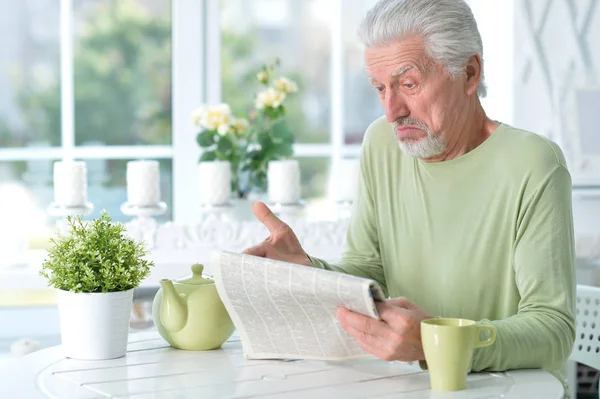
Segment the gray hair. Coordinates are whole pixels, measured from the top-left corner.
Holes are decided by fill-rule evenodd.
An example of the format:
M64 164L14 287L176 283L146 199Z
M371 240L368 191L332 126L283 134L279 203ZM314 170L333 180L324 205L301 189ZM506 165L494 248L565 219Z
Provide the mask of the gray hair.
M424 39L427 54L435 60L443 65L451 77L456 78L464 72L464 68L469 58L476 54L481 58L482 69L480 82L477 91L479 97L486 97L487 91L484 80L483 65L483 47L481 37L474 17L470 8L464 0L380 0L368 11L359 28L358 35L360 39L366 47L375 47L379 45L384 45L411 35L420 35Z

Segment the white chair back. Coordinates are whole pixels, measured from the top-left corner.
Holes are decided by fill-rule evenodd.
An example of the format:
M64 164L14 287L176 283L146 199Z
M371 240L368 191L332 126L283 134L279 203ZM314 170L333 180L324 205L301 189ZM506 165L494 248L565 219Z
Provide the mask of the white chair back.
M576 337L569 364L569 385L571 398L575 398L578 384L576 365L574 362L580 363L600 371L600 287L596 287L583 285L577 285L576 302ZM580 378L580 382L583 386L594 385L597 383L597 376L583 374Z
M577 285L576 304L576 338L571 358L573 360L593 368L600 371L600 287L596 287L581 285Z

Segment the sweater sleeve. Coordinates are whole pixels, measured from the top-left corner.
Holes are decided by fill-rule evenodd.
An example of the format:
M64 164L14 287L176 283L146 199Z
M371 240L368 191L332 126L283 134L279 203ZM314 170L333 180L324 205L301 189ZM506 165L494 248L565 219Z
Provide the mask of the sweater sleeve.
M374 280L380 285L386 296L388 295L380 251L378 234L376 210L372 187L373 181L373 175L370 169L369 136L367 135L364 142L361 156L358 189L346 237L345 246L340 262L335 265L308 255L314 267L340 272Z
M524 203L518 219L513 256L516 284L520 297L517 314L503 320L482 320L478 322L494 325L497 331L496 341L493 345L475 350L471 371L492 370L503 370L519 368L543 368L550 371L563 367L571 352L575 337L574 307L575 301L575 265L574 235L571 198L571 178L565 166L557 165L534 191L530 200Z

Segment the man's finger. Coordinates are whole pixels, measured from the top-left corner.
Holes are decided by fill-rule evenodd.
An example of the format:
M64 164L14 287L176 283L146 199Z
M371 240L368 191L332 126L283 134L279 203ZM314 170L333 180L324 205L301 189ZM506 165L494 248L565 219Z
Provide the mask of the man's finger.
M377 302L376 305L377 310L381 319L389 325L396 324L407 317L407 313L408 308L400 307L389 303L389 300L385 302Z
M257 219L265 225L271 234L281 231L289 227L282 221L262 202L256 202L253 206L253 212Z
M386 300L386 303L395 307L408 309L412 310L416 310L417 306L412 302L406 298L404 297L400 297L396 298L391 298Z
M371 335L380 338L385 338L389 336L391 331L386 323L348 310L344 308L337 308L337 314L338 320L344 329L350 328L361 332L367 335Z
M245 254L261 257L266 257L267 251L269 244L265 242L261 242L263 243L258 244L243 251L244 255Z

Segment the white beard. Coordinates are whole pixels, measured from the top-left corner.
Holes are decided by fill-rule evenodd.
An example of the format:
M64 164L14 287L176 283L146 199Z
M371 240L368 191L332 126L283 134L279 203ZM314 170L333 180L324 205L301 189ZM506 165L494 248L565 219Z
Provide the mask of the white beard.
M427 136L417 140L398 140L398 146L403 152L410 156L422 159L428 159L443 154L446 150L446 141L441 137L426 131Z
M393 128L394 134L398 141L399 148L405 153L410 156L421 159L427 159L441 155L446 151L446 142L443 137L432 132L430 128L424 123L410 117L405 117L399 119L393 123ZM415 140L408 139L404 140L400 140L396 135L397 129L402 126L411 126L419 128L426 133L426 137Z

